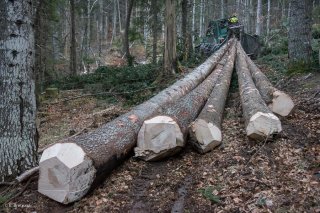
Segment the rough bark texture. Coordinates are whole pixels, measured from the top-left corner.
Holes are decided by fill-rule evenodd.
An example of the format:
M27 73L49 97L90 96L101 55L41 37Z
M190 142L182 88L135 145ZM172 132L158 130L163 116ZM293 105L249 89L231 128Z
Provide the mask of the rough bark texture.
M166 0L166 4L165 29L165 35L164 66L164 74L169 76L173 74L175 74L177 58L176 53L176 23L175 18L176 20L175 13L175 1L173 0Z
M235 58L236 46L234 45L231 49L228 57L227 64L224 66L222 74L218 82L214 87L212 92L204 107L195 122L193 122L189 129L190 137L192 143L198 152L203 153L207 152L211 150L220 144L222 140L221 129L221 123L225 104L233 71Z
M81 147L88 157L93 161L95 169L97 170L95 182L92 184L94 186L104 179L106 175L107 175L129 155L136 143L137 135L143 121L158 114L161 107L166 105L180 98L196 87L200 83L209 75L213 68L221 58L225 52L229 47L231 42L229 42L191 73L181 80L177 82L154 97L138 106L131 111L106 124L90 133L63 140L62 142L75 143L80 147ZM40 166L40 174L42 169L47 170L51 168ZM77 198L79 199L84 195L82 195Z
M290 10L289 25L288 40L288 44L289 58L290 62L301 62L310 63L312 50L311 47L311 38L312 8L312 4L311 0L291 0L290 5L291 6Z
M0 181L7 181L14 178L26 170L35 166L37 162L37 143L35 119L36 112L35 89L33 76L34 62L34 35L32 25L32 5L30 1L16 1L2 0L0 3L0 89L0 119L1 123L0 128Z
M265 102L273 112L278 114L282 116L287 116L292 110L294 106L294 104L292 100L288 95L281 91L280 91L274 87L268 79L261 71L253 62L247 55L246 57L246 61L254 82L256 86L259 91L261 96ZM245 52L242 48L238 50L241 51L245 56Z
M237 48L236 67L238 78L239 88L240 92L243 115L245 119L246 132L248 137L259 140L267 138L271 135L275 134L281 131L281 124L278 118L272 113L263 100L259 92L256 88L252 79L248 68L246 63L245 56L241 48L241 45L238 41Z

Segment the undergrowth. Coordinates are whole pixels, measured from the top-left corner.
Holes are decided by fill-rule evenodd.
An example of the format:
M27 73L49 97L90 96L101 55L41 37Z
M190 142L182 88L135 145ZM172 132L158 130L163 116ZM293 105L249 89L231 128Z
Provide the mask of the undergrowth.
M112 102L117 99L111 98L115 96L120 96L125 99L127 104L130 105L138 104L151 97L156 87L153 83L158 75L159 73L160 67L152 64L146 65L140 65L133 67L125 66L127 67L99 67L94 73L83 75L61 78L52 82L51 87L56 87L62 90L83 89L88 92L95 94L99 98L107 98Z

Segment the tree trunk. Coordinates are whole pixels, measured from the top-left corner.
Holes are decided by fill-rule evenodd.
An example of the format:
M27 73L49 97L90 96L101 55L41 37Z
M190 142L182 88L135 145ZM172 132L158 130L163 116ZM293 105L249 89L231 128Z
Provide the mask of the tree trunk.
M126 19L124 35L124 51L127 61L128 65L131 66L133 65L133 59L131 55L130 56L129 43L129 37L128 37L130 25L131 14L133 6L133 1L135 0L129 0L127 12Z
M151 1L152 25L153 42L152 45L152 63L155 64L157 63L157 52L158 32L158 15L157 0L151 0Z
M195 4L196 4L195 0L193 0L193 4L192 15L192 44L194 50L195 35Z
M183 97L169 105L163 105L160 115L144 122L142 127L138 134L137 146L135 149L135 156L147 161L153 161L160 160L166 157L174 155L178 152L185 146L188 129L189 124L196 118L204 105L214 86L217 82L221 73L228 54L225 54L221 62L217 65L215 69L199 86Z
M199 153L205 153L210 151L216 147L221 144L222 139L221 126L223 112L228 93L229 87L234 66L236 47L234 44L229 51L230 52L225 66L223 69L222 74L218 82L214 87L212 92L204 107L195 122L193 122L189 129L190 136L191 142Z
M36 114L35 88L34 79L34 59L35 55L33 23L32 4L28 1L13 1L5 0L0 2L0 77L1 81L0 86L0 118L1 122L0 129L0 182L11 180L23 172L33 167L37 164L37 137L35 120Z
M272 0L268 0L268 1L267 5L268 3L267 10L267 27L266 31L267 33L266 40L267 42L269 37L270 31L270 17L271 19L270 15L271 1Z
M270 109L272 111L277 114L282 116L286 116L289 115L292 110L294 106L294 104L292 100L288 95L272 86L271 82L268 79L252 61L247 55L246 57L246 61L253 80L263 99ZM242 53L245 55L245 52Z
M91 4L91 0L87 0L87 15L86 19L87 17L86 28L87 28L86 33L86 50L85 55L88 59L89 55L90 48L91 34L91 8L90 10Z
M175 1L173 0L166 0L166 12L165 23L166 21L165 28L165 40L164 61L164 76L170 76L176 73L175 71L176 69L177 64L176 51L176 31L175 10Z
M242 48L240 43L238 42L237 50L236 67L238 77L238 81L242 107L243 112L243 116L245 120L246 130L247 136L253 139L260 140L264 140L275 134L279 133L282 130L280 120L272 113L263 100L259 92L256 88L252 79L246 63L244 52Z
M311 4L310 0L291 0L291 5L289 22L288 43L289 59L290 63L304 63L308 65L311 63L311 56L312 52L311 45L311 24L312 20L311 15L312 15Z
M182 0L181 4L182 14L182 21L181 25L182 37L182 46L183 44L182 50L183 60L187 60L188 56L188 54L187 39L188 36L187 35L188 15L188 0Z
M202 24L203 18L203 0L200 0L200 9L199 24L199 36L200 38L203 34L203 22Z
M62 143L55 144L44 151L40 161L40 174L38 188L39 192L61 203L70 203L78 200L85 195L91 186L94 186L103 180L111 171L125 159L136 144L137 135L143 121L158 114L160 108L175 101L188 93L203 81L207 77L229 47L230 43L225 45L191 73L171 86L149 100L141 104L131 111L106 124L90 133L63 140ZM58 156L66 156L64 158Z
M256 29L255 34L259 36L261 35L262 19L262 0L258 0L257 4L257 8L256 23Z
M71 36L70 53L70 70L72 75L77 75L77 69L76 44L76 37L75 20L75 0L70 0L70 4L71 26Z
M224 9L224 0L220 0L220 15L221 13L220 17L221 19L225 18Z

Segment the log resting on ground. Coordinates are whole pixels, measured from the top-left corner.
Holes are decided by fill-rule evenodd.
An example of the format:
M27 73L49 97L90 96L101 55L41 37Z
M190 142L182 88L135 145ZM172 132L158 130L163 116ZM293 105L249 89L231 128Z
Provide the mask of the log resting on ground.
M238 77L239 88L244 119L245 119L246 129L247 136L253 139L259 140L263 140L268 138L274 134L279 133L282 129L280 120L274 115L263 100L259 92L256 88L252 79L245 58L246 56L242 49L241 45L238 41L237 46L236 68Z
M190 141L197 151L202 154L210 151L216 147L221 144L222 139L221 126L221 122L225 104L227 97L232 74L233 72L235 57L236 47L232 46L228 60L224 67L221 75L218 81L215 85L211 94L204 107L196 120L190 125L189 129Z
M143 121L154 116L159 113L159 108L180 98L193 89L207 77L228 49L232 41L231 40L192 72L182 79L149 100L139 105L129 112L91 132L71 138L65 139L45 150L40 161L40 173L38 185L38 191L50 198L62 203L67 204L80 199L87 193L89 189L97 185L118 165L129 156L136 144L137 135ZM69 158L63 156L73 156ZM73 154L76 153L78 157Z
M261 95L263 99L271 110L272 111L277 114L282 116L286 116L290 114L290 113L294 107L294 104L290 96L274 87L268 79L261 71L253 62L248 56L246 56L246 60L254 82ZM242 51L244 51L243 48Z
M222 72L223 67L227 60L229 53L223 57L221 62L210 75L210 76L191 92L168 106L164 106L161 115L145 121L138 135L137 147L135 149L135 156L147 161L152 161L159 160L172 155L180 151L184 147L189 125L198 115L204 105L210 94L214 85L216 84ZM181 141L181 136L183 136L183 141ZM177 126L179 127L177 131Z

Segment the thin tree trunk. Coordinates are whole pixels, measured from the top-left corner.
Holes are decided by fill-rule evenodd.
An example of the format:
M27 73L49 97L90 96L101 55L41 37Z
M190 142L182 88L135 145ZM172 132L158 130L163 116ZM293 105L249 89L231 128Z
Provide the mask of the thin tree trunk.
M262 0L258 0L257 6L256 25L256 29L255 34L259 36L261 35L262 19Z
M220 15L221 13L220 18L223 19L225 15L224 12L224 0L220 0Z
M1 122L0 129L0 182L11 180L23 172L37 165L37 136L35 119L36 115L35 85L34 80L34 60L35 56L32 5L31 1L17 1L1 0L0 5L0 78L1 80L0 86L0 118Z
M86 42L86 57L90 56L89 55L90 48L91 32L91 8L90 10L91 4L91 0L86 0L88 1L87 4L87 25Z
M129 40L128 36L129 32L130 22L131 14L133 6L133 1L135 0L129 0L128 8L127 11L125 27L124 36L124 47L125 57L126 55L128 65L131 66L133 65L132 56L130 55L129 44Z
M77 69L76 44L76 37L75 20L75 0L70 0L70 5L71 27L71 36L70 53L70 70L72 75L76 75L77 73Z
M199 36L200 38L203 34L203 27L202 29L203 23L202 25L203 17L202 19L203 15L203 0L201 0L200 3L200 10L199 25Z
M195 4L196 4L195 0L193 0L193 4L192 15L192 44L194 50L195 35Z
M266 40L268 41L269 36L270 32L270 17L271 19L270 15L271 1L272 0L268 0L267 11L267 33Z
M121 14L119 2L119 0L117 0L118 14L119 26L119 30L121 34L122 31L122 27Z
M113 0L113 22L112 35L111 39L110 46L112 46L113 40L116 35L116 31L117 15L117 10L116 1L118 0Z
M187 60L188 56L188 50L189 48L187 46L187 35L188 15L188 0L182 0L181 4L182 14L182 21L181 25L182 37L182 46L183 44L182 50L183 60Z
M164 72L165 76L175 74L177 58L176 57L176 24L175 17L176 19L175 12L175 1L173 0L166 0L166 15L165 20L166 18L165 35L165 41L164 62Z
M152 17L152 26L153 42L152 47L153 45L152 56L152 61L155 65L157 62L157 47L158 35L157 37L158 31L158 13L157 4L157 0L152 0L151 3Z

